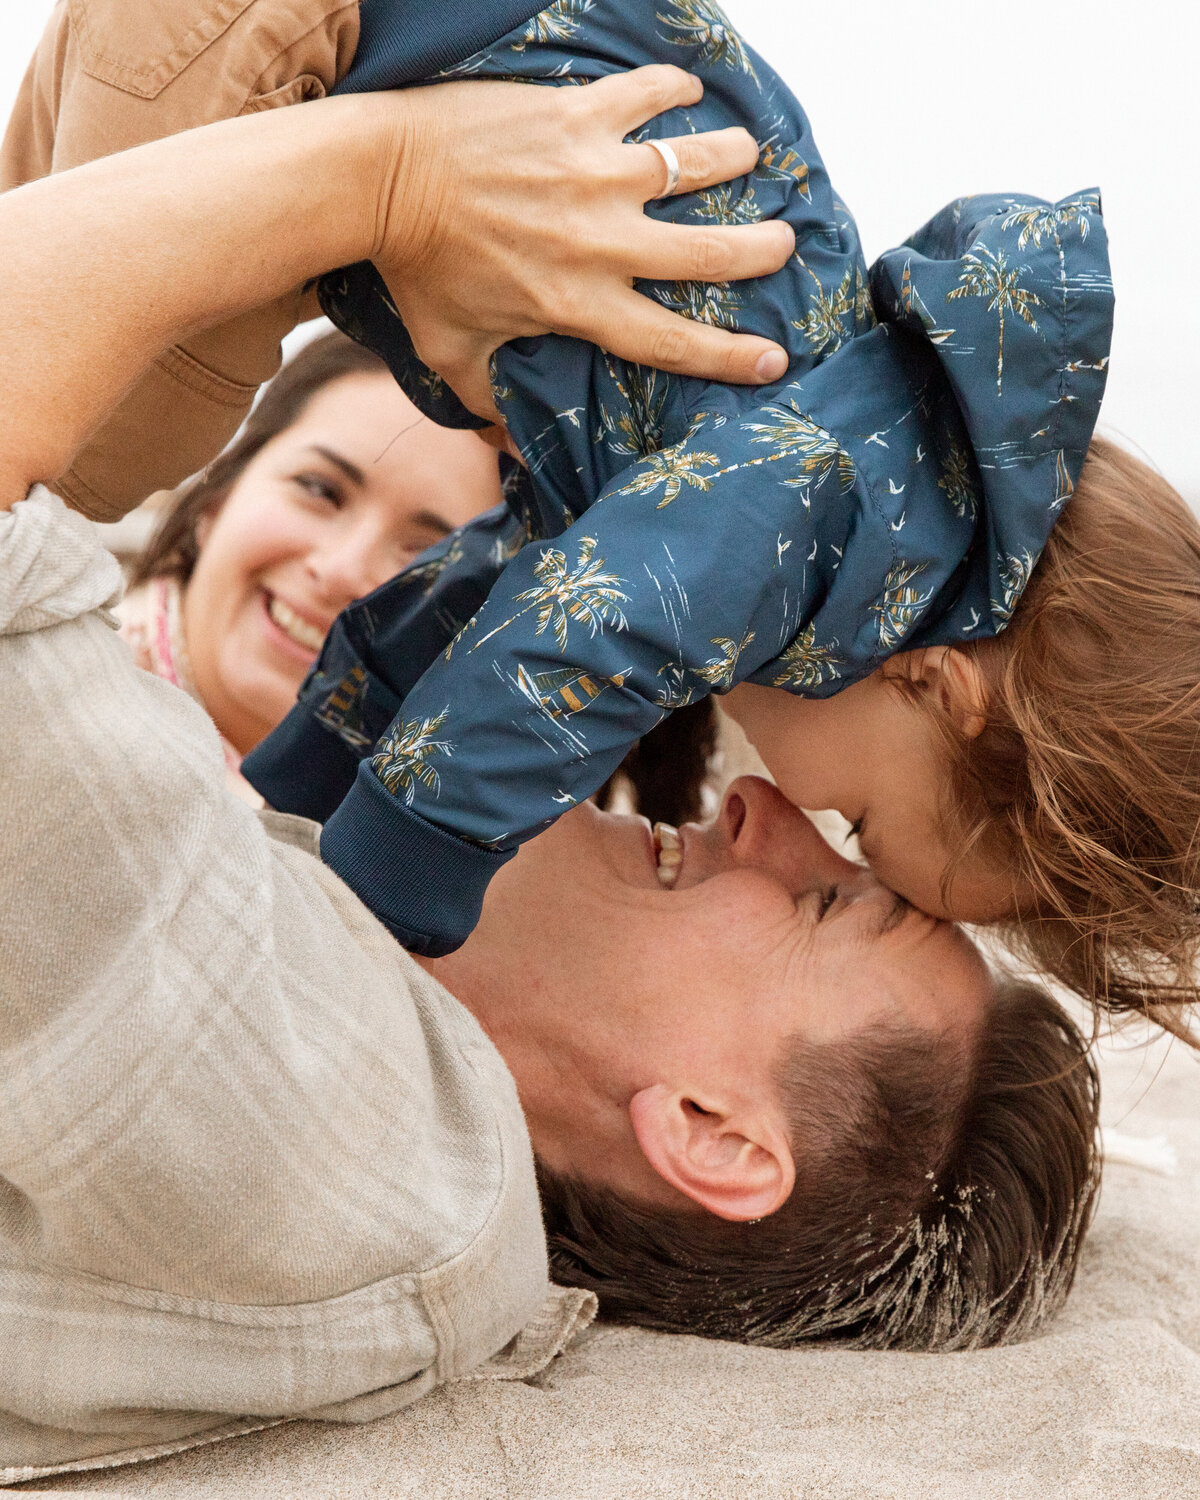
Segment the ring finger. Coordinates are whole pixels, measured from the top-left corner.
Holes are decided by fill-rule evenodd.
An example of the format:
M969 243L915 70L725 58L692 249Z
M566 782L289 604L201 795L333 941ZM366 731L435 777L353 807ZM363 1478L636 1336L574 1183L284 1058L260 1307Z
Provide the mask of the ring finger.
M655 145L642 142L628 149L636 153L639 192L643 201L690 192L724 182L752 171L759 160L759 149L752 135L739 126L727 129L684 136L666 137ZM673 173L669 164L673 159L678 165L678 180L672 184Z

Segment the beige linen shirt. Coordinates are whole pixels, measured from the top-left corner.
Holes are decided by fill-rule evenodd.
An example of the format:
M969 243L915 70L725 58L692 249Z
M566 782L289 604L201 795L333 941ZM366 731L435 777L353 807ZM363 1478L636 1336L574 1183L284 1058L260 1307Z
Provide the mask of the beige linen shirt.
M219 736L201 708L179 689L138 669L112 626L120 574L85 522L43 490L0 517L0 783L4 831L0 849L0 1480L142 1458L302 1415L355 1422L401 1407L443 1380L479 1375L524 1376L543 1366L592 1310L590 1295L550 1288L531 1153L512 1078L470 1013L418 967L316 856L315 824L254 811L226 792Z
M359 37L358 0L59 0L28 69L0 148L0 191L197 125L324 96L350 67ZM86 442L53 487L80 511L99 521L115 521L156 489L171 488L213 459L240 426L259 386L279 369L281 339L301 318L317 316L319 308L299 290L265 307L191 337L162 355Z

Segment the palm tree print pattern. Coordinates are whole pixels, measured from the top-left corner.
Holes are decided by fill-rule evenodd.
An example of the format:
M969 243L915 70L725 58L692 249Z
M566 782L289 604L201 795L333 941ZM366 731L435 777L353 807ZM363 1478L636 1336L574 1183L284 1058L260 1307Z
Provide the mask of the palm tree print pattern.
M672 32L666 39L675 45L692 49L696 55L696 63L709 67L720 65L737 70L757 82L757 77L742 39L716 0L674 0L667 12L657 12L657 19Z
M435 716L411 720L399 720L382 740L379 749L371 758L371 765L385 789L394 796L402 796L406 806L412 806L418 783L436 797L440 790L440 775L429 762L434 755L452 756L452 742L434 738L448 718L449 706Z
M811 690L841 676L840 659L834 652L839 643L835 638L826 645L815 645L815 623L810 623L793 640L776 661L781 671L773 680L773 686L797 690Z
M877 321L868 281L863 275L861 269L855 266L855 280L856 288L853 306L856 332L876 326Z
M532 18L519 41L513 44L512 50L518 54L531 45L567 41L577 33L586 14L593 8L594 0L554 0L553 4Z
M666 288L655 289L654 297L670 310L695 321L729 331L736 331L737 326L735 314L742 307L742 299L729 283L706 283L679 281Z
M992 616L998 625L1003 625L1010 619L1028 582L1035 560L1029 550L1024 550L1018 555L997 555L1001 596L999 600L992 598L991 603Z
M898 559L890 568L885 579L883 594L870 608L877 618L879 645L885 649L894 649L910 631L933 596L932 588L921 594L914 586L914 580L926 570L926 564L911 565Z
M1099 211L1098 195L1091 193L1058 204L1024 205L1015 207L1001 220L1001 229L1010 230L1019 226L1021 231L1017 243L1018 251L1024 250L1031 242L1035 248L1040 248L1043 234L1051 238L1056 248L1059 264L1059 280L1064 310L1068 300L1068 283L1065 252L1061 232L1072 224L1077 225L1081 240L1086 240L1091 226L1090 215Z
M944 492L957 517L974 519L977 507L974 482L971 473L969 456L961 446L952 440L942 463L937 485Z
M1035 293L1020 286L1019 277L1024 267L1010 267L1003 249L994 252L983 246L978 253L970 252L963 257L960 284L947 293L947 300L955 300L970 296L989 297L988 310L998 312L999 332L997 369L997 393L1002 395L1005 313L1015 314L1036 332L1038 324L1030 308L1045 305Z
M738 661L742 653L755 638L755 632L751 630L745 632L739 642L727 637L712 638L711 644L719 647L719 654L711 659L703 666L694 669L696 675L716 689L724 689L731 686Z
M667 379L651 367L617 362L606 354L605 361L607 372L624 404L622 409L614 416L605 404L600 405L598 440L604 440L611 451L645 457L662 449L662 414L667 395Z
M696 193L697 206L690 211L693 216L714 224L724 226L745 225L760 222L763 211L756 201L753 185L749 185L743 193L735 197L732 184L723 184L717 187Z
M1042 234L1053 238L1056 247L1061 247L1060 230L1074 223L1078 226L1080 237L1086 239L1090 229L1090 215L1099 212L1098 196L1093 192L1055 205L1045 204L1014 207L1002 220L1001 227L1005 231L1020 226L1021 230L1016 249L1023 251L1030 242L1040 248Z
M687 449L686 440L670 448L648 456L632 479L617 491L619 495L652 495L662 486L664 493L656 508L663 509L677 498L685 485L701 491L710 490L716 476L702 473L702 468L714 468L721 462L715 453Z
M1055 495L1051 505L1051 512L1057 514L1074 492L1075 485L1066 462L1065 450L1059 449L1056 455L1056 480Z
M545 549L533 569L538 585L515 594L515 601L526 606L482 637L471 648L473 653L526 613L536 611L535 635L540 636L550 629L561 653L567 650L570 624L573 620L587 627L592 637L609 625L618 632L627 629L627 620L618 605L629 601L619 586L624 580L605 569L604 559L595 557L596 539L581 537L576 567L569 569L565 553L555 548Z
M772 141L760 146L760 158L753 175L764 181L790 181L795 183L800 195L807 204L812 202L809 164L792 147L782 148Z
M862 290L861 282L854 295L851 295L852 278L850 269L847 269L837 290L831 293L826 291L817 275L797 256L798 261L815 282L817 290L809 295L809 311L800 320L793 320L792 326L801 331L817 353L829 354L840 348L848 334L853 334L853 321L859 309ZM852 321L849 330L842 320L849 316Z
M820 486L832 473L836 473L841 492L845 493L852 487L856 474L853 458L828 431L822 428L796 404L795 399L789 399L785 408L775 407L763 409L764 422L745 422L744 428L756 435L750 441L770 444L775 450L768 458L751 461L742 468L757 463L798 459L802 473L784 482L807 489L811 486Z

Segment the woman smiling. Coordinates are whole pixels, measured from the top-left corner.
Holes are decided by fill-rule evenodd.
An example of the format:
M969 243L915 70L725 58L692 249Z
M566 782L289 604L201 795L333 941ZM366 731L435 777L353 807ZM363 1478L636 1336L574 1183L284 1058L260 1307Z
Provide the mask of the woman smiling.
M270 385L235 442L182 492L134 568L132 591L116 612L140 666L184 688L206 708L220 729L232 789L259 806L262 800L237 773L241 758L284 717L338 612L407 566L420 552L501 499L497 454L474 433L438 427L415 410L378 358L338 333L310 343Z

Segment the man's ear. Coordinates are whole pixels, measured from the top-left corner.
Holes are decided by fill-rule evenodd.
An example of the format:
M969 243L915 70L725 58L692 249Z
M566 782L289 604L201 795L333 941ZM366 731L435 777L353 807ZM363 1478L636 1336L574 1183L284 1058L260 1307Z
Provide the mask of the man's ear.
M936 694L936 701L964 738L975 739L987 725L988 688L976 658L952 647L936 646L905 653L903 658L891 657L891 662L903 666L903 674L920 692ZM900 675L894 667L887 675Z
M717 1217L742 1222L765 1217L780 1208L793 1191L795 1171L791 1150L780 1124L768 1110L741 1118L716 1104L662 1085L652 1085L635 1095L629 1106L632 1127L644 1157L663 1180Z

